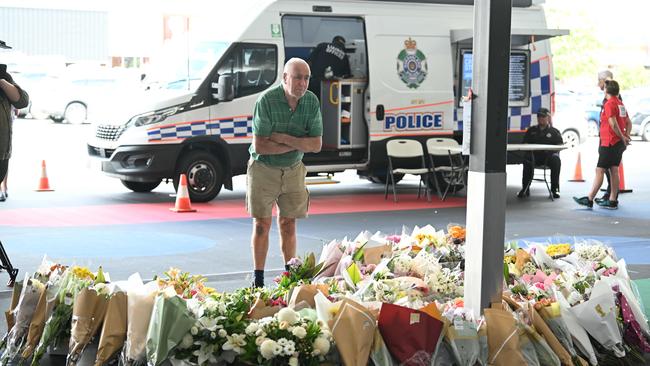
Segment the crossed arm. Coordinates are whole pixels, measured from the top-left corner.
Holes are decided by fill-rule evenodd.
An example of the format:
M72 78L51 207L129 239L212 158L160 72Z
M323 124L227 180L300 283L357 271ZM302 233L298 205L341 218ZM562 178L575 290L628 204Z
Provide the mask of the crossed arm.
M19 91L18 88L11 83L3 79L0 79L0 87L5 93L12 104L15 103L19 101L21 96Z
M255 147L255 151L259 154L266 155L275 155L297 150L303 152L318 152L321 150L322 140L322 136L310 137L295 137L287 134L279 133L274 133L269 137L253 136L253 143Z

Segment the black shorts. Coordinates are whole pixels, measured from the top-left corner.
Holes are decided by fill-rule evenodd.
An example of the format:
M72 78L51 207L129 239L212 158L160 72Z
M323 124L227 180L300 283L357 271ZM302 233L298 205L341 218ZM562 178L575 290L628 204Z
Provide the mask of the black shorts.
M622 155L626 148L625 144L621 141L611 146L599 146L599 157L597 167L605 169L615 166L619 166L622 158Z

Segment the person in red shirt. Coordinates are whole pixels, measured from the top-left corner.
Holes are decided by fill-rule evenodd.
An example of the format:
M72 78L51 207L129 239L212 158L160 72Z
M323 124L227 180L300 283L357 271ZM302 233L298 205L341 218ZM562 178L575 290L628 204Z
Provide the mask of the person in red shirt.
M606 84L606 102L603 107L600 124L600 136L599 157L596 170L596 176L591 191L588 196L580 197L573 197L578 204L592 208L594 198L602 185L605 172L608 168L611 175L611 192L608 199L598 202L599 206L609 209L618 209L618 199L619 178L618 167L621 161L623 152L630 143L629 133L631 124L626 108L622 102L618 97L620 88L616 81L612 80Z

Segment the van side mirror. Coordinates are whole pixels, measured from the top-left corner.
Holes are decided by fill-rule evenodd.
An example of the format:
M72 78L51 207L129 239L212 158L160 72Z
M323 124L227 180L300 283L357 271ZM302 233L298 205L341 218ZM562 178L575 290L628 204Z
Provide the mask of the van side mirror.
M231 75L219 75L217 82L211 81L212 98L221 102L230 101L234 99L234 89L232 77Z

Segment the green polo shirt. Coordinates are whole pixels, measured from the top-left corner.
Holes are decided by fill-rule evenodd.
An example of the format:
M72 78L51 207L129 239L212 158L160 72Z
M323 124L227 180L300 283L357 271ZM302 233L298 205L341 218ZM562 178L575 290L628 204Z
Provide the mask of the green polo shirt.
M268 137L274 132L287 134L296 137L313 137L322 136L323 131L319 100L311 91L307 91L303 97L299 99L296 110L292 112L287 101L282 83L276 87L270 88L259 97L255 105L252 129L255 136ZM249 151L252 158L269 165L280 167L289 167L302 160L304 154L297 150L275 155L261 155L256 153L254 144L250 145Z

